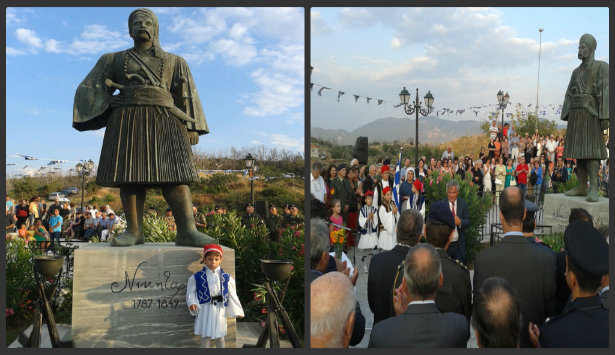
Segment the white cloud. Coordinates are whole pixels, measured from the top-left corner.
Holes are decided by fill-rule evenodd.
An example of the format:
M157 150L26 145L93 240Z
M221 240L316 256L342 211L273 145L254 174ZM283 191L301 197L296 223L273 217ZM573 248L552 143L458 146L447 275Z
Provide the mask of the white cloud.
M400 48L402 44L400 39L396 37L394 37L391 42L391 48Z
M300 107L303 105L304 90L303 89L303 80L277 72L273 72L262 69L259 69L250 74L260 89L259 93L249 94L253 105L248 105L243 111L245 114L253 116L278 115L286 112L293 108Z
M312 10L310 18L311 24L311 35L314 36L322 35L330 33L332 30L324 20L320 11Z
M35 31L23 28L19 28L15 31L15 35L18 40L23 43L31 47L38 48L42 47L42 40L36 35Z
M217 15L216 9L203 9L201 13L196 13L191 18L184 15L178 15L172 19L172 24L167 28L173 33L177 34L187 42L192 43L204 43L223 33L227 28L226 20L223 18Z
M9 26L20 24L22 21L18 14L17 9L8 7L6 10L6 25Z
M12 47L8 47L7 45L6 50L6 55L9 56L18 56L27 54L27 52L21 49L17 49Z
M220 39L211 44L212 50L216 53L227 59L227 64L233 66L241 66L247 64L256 57L257 53L256 47L250 43L240 42L230 39Z
M237 40L241 40L247 34L248 30L248 28L241 24L237 23L235 23L231 28L229 31L229 36L234 39Z
M260 133L269 141L267 146L273 146L289 150L296 151L304 151L304 138L302 133L300 138L294 138L289 136L285 134L273 133Z
M263 61L269 64L273 69L280 70L291 72L296 75L303 77L305 60L304 51L304 46L301 44L294 44L290 45L282 45L274 49L265 48L260 52L263 57Z

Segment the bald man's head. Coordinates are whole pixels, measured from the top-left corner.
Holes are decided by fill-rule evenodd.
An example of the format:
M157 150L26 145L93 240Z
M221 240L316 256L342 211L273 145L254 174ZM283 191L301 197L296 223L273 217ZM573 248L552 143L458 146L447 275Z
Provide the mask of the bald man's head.
M477 333L478 342L480 347L489 348L501 348L505 347L509 348L518 346L521 323L520 305L516 297L516 292L508 283L505 279L498 277L490 277L483 282L474 301L472 320L472 324Z
M500 211L508 224L510 225L517 224L522 225L524 219L525 213L525 204L522 192L520 188L514 187L507 187L502 193L499 201Z
M440 276L442 273L440 258L434 247L427 243L419 244L410 249L405 260L404 279L406 283L408 291L411 297L419 299L434 299L439 286Z
M353 286L348 276L338 272L330 272L313 280L310 286L311 300L311 339L312 347L323 347L330 348L347 347L352 331L352 327L354 320L355 301L354 296Z

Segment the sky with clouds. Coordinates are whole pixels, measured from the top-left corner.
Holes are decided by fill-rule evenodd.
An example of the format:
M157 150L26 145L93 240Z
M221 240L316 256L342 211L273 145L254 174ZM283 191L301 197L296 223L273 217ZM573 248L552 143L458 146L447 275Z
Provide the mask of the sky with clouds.
M520 103L525 111L530 103L532 113L536 104L540 47L539 111L546 111L542 118L560 121L557 108L562 102L573 69L580 64L577 55L578 39L585 33L591 33L597 40L596 59L609 62L608 8L431 8L311 8L311 65L313 69L310 80L313 84L311 95L311 126L324 128L352 130L377 119L387 117L407 117L401 107L394 108L399 102L399 93L405 85L414 101L416 87L421 101L429 89L433 95L435 110L441 112L445 108L452 110L450 114L439 114L439 118L454 120L485 120L497 107L496 95L499 89L509 92L511 103ZM509 106L505 112L514 112L516 106ZM338 101L338 91L346 92ZM353 95L360 95L357 103ZM385 100L379 106L377 99ZM543 28L541 41L539 28ZM373 99L368 105L366 97Z
M163 49L186 59L193 75L211 133L201 137L196 149L202 152L214 153L247 146L260 145L304 153L304 8L152 8L159 18L160 42ZM105 130L79 132L72 128L72 109L75 90L102 54L127 49L133 45L127 29L128 16L135 8L8 8L6 18L6 118L7 154L21 154L50 159L75 161L91 159L98 162ZM7 174L15 173L27 164L35 168L46 165L48 161L31 161L7 156L7 163L17 163L7 167ZM76 163L66 163L61 165L68 170Z

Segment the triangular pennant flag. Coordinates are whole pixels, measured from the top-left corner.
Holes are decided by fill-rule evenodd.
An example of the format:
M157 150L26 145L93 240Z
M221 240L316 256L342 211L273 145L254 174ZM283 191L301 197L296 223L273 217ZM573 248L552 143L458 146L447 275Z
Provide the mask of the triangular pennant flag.
M314 83L310 83L310 90L313 90Z
M338 91L338 95L337 99L338 103L340 101L340 97L346 93L342 91Z
M318 95L321 96L322 91L326 89L331 89L327 87L325 87L323 86L322 88L318 90Z
M358 95L353 95L355 99L355 103L358 102L358 98L361 96Z
M371 98L367 97L366 97L366 101L369 105Z
M401 104L393 105L394 108L399 108L397 107L403 106L403 103L399 103Z
M379 99L378 101L378 105L381 105L382 104L384 100Z

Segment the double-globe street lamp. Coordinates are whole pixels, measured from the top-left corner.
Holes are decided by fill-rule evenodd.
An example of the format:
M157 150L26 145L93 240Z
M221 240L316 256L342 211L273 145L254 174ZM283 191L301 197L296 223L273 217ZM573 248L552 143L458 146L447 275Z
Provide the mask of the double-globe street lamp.
M254 164L255 160L250 153L249 153L244 160L246 169L248 169L249 173L250 183L250 197L252 205L254 203L253 186L253 178Z
M89 176L94 167L94 163L90 160L90 161L82 163L81 162L77 164L75 168L76 168L77 173L82 177L81 192L82 190L81 203L81 212L84 212L83 206L84 202L84 192L85 176Z
M505 95L502 90L499 90L497 94L498 104L499 102L499 107L502 111L502 131L504 128L504 110L507 106L509 102L510 97L507 91Z
M404 86L403 89L399 94L401 102L404 106L404 110L407 115L411 115L415 113L416 124L415 141L415 162L418 167L419 145L419 113L424 116L427 116L432 111L434 98L429 90L424 99L424 103L427 108L423 108L421 102L419 102L419 96L418 87L416 90L416 96L414 104L410 102L410 94Z

